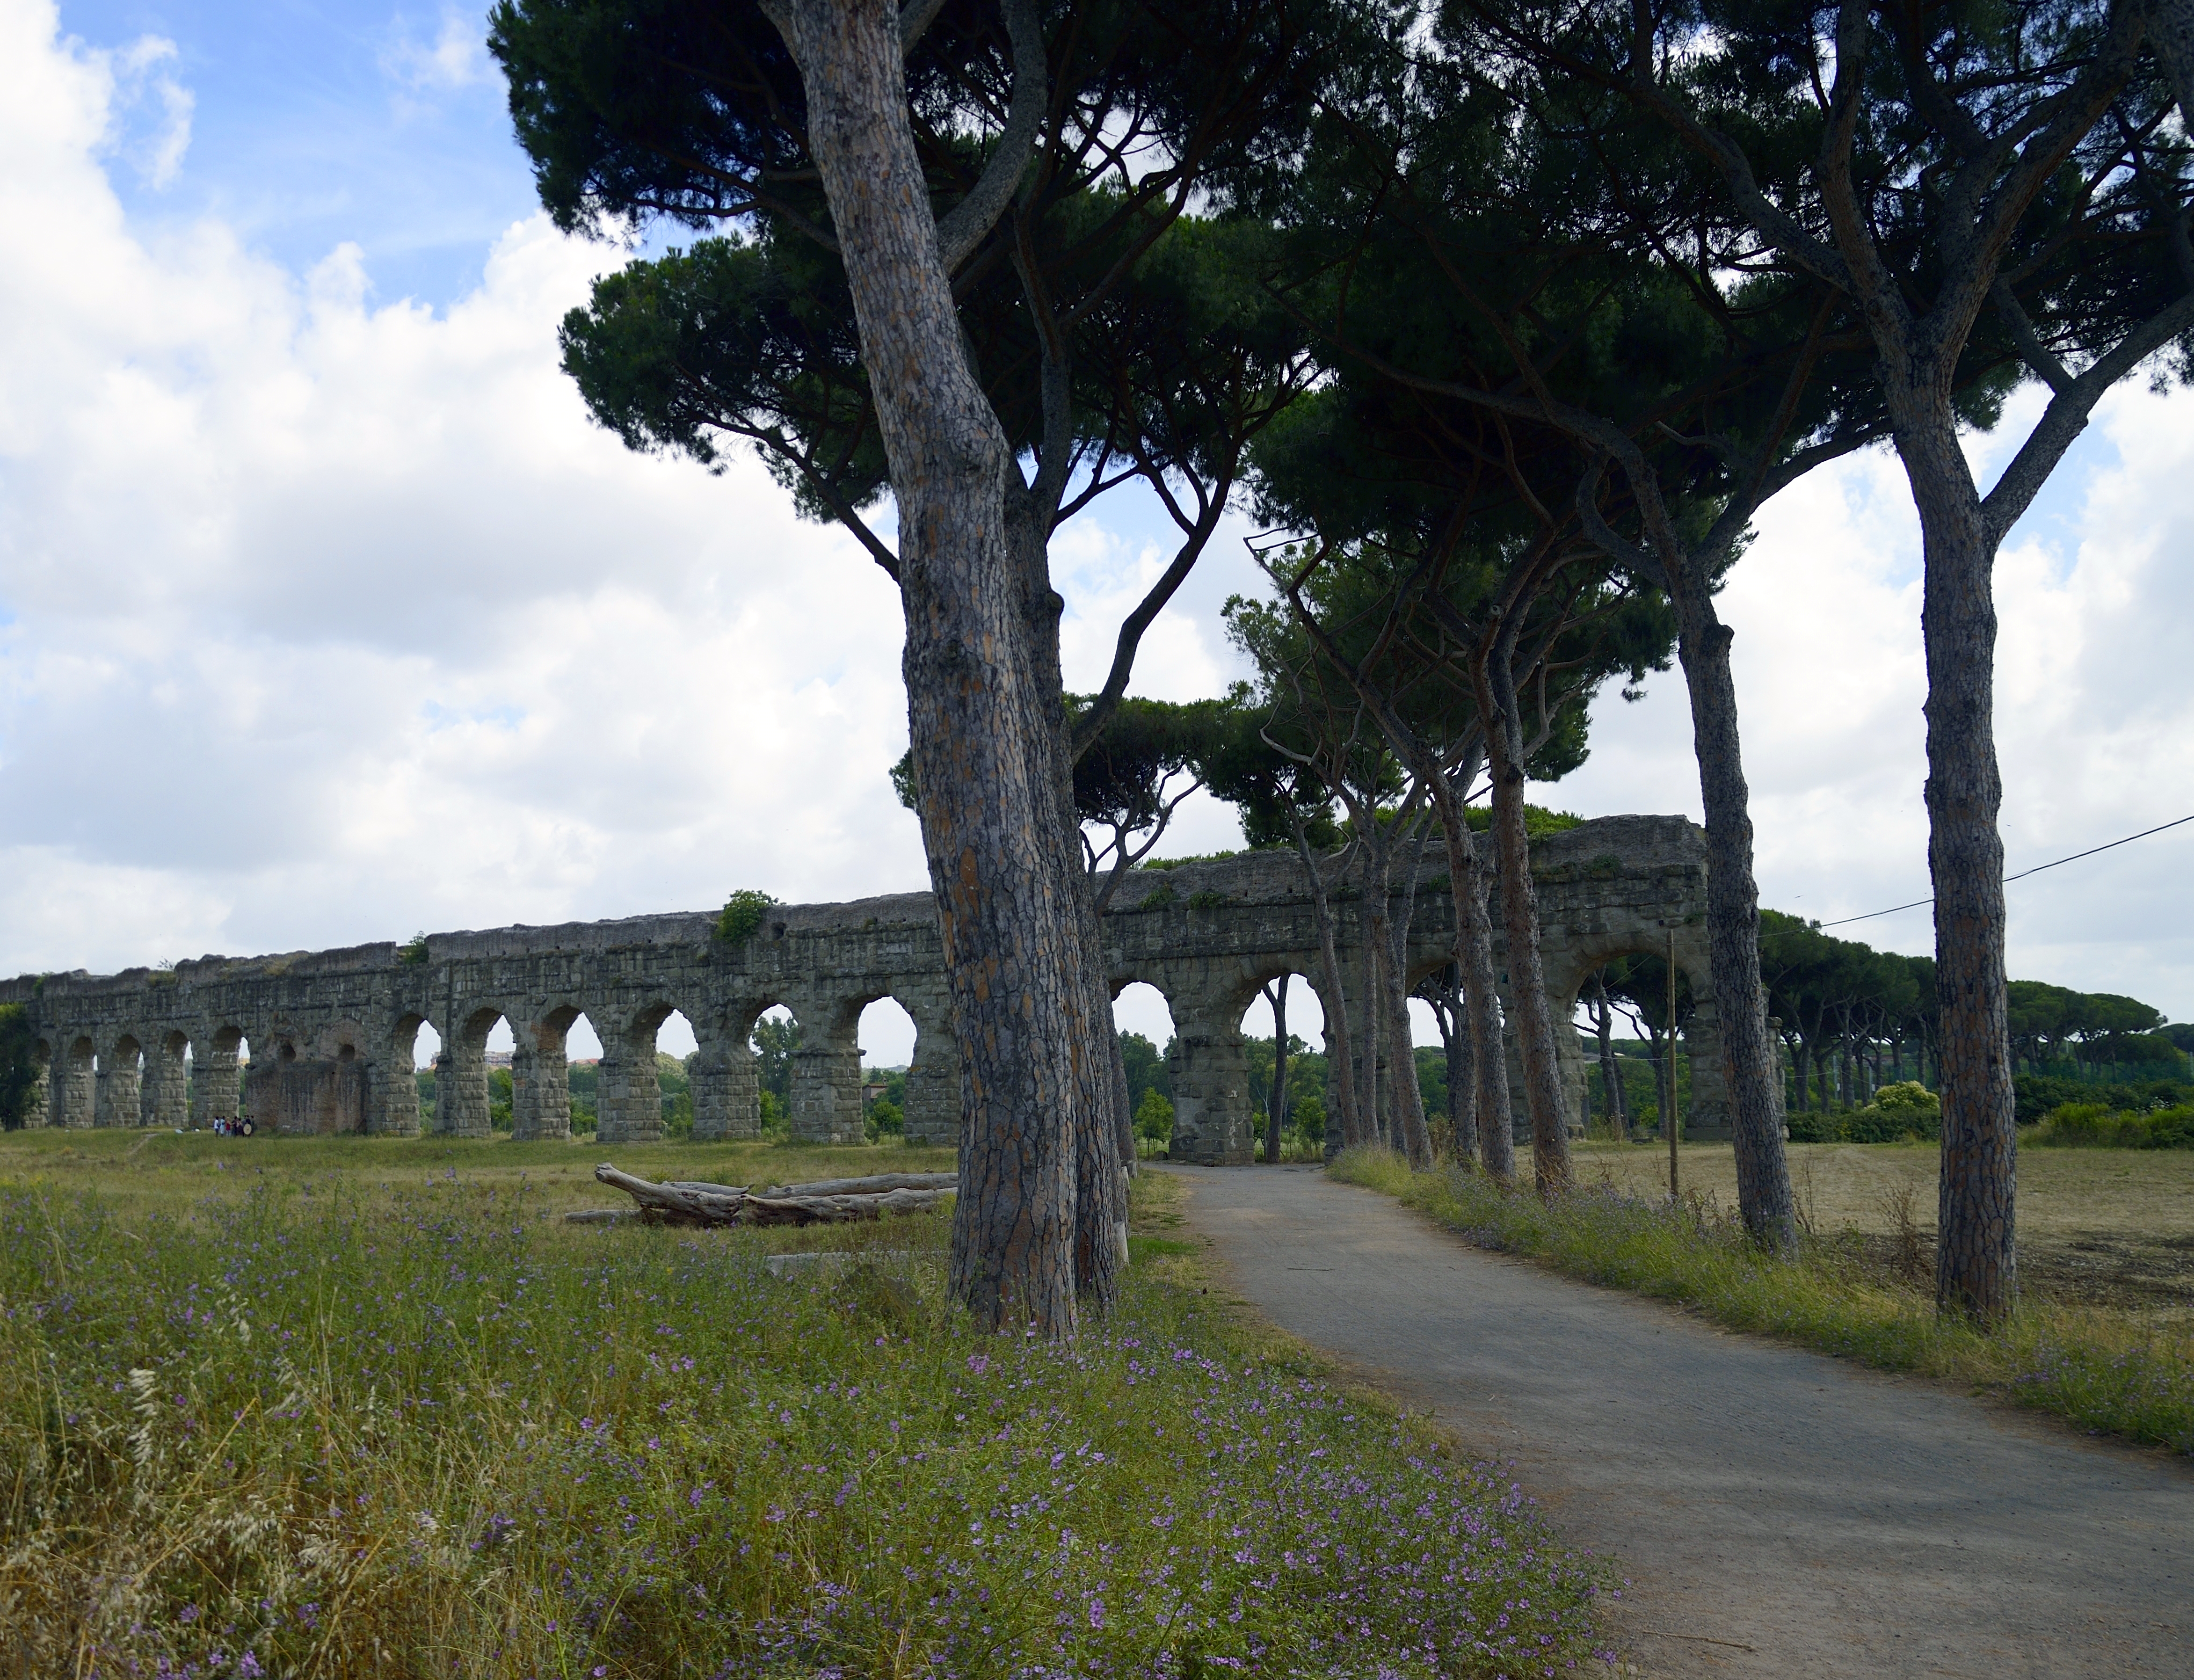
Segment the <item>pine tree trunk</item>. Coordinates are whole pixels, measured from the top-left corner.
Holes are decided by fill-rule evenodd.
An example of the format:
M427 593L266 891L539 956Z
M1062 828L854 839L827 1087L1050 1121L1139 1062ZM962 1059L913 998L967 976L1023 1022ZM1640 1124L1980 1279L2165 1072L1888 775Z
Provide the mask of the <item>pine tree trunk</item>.
M1292 826L1299 857L1305 872L1312 897L1314 921L1318 937L1321 977L1324 983L1324 1030L1328 1062L1333 1079L1335 1110L1344 1147L1353 1147L1356 1140L1358 1105L1351 1061L1352 1049L1346 998L1331 908L1320 860L1311 849L1305 826L1299 817L1293 817Z
M1997 824L2002 791L1993 736L1993 667L1996 631L1991 577L1995 552L1944 395L1915 423L1899 424L1896 440L1921 521L1924 566L1922 627L1929 687L1926 706L1931 872L1934 892L1942 1119L1937 1278L1938 1307L1967 1312L1986 1325L2002 1321L2015 1304L2015 1102L2007 1027L2002 846Z
M1382 837L1376 836L1358 842L1364 849L1363 895L1358 920L1360 986L1359 997L1358 1091L1364 1131L1359 1142L1367 1146L1390 1147L1389 1103L1381 1088L1381 1065L1386 1053L1381 950L1385 940L1389 861Z
M1594 977L1594 1015L1604 1095L1613 1141L1626 1141L1628 1131L1619 1070L1616 1067L1611 1043L1611 1010L1605 993L1604 971L1596 971Z
M1520 719L1506 646L1491 657L1473 659L1491 768L1493 824L1509 979L1532 1135L1535 1182L1542 1196L1557 1195L1567 1190L1571 1180L1565 1101L1561 1088L1539 943L1535 889L1531 880L1524 797L1525 786Z
M1413 766L1432 795L1444 845L1454 902L1455 961L1460 975L1468 1015L1479 1159L1487 1172L1505 1183L1514 1175L1513 1142L1504 1048L1502 1040L1488 897L1490 883L1456 785L1458 777L1438 764ZM1476 768L1474 757L1459 774L1465 787Z
M1663 1032L1658 1024L1649 1020L1646 1024L1649 1047L1653 1062L1659 1136L1666 1141L1671 1110L1671 1090L1672 1056L1668 1053L1672 1045L1665 1047Z
M1451 964L1448 973L1448 1002L1442 1018L1447 1029L1445 1042L1450 1151L1456 1160L1474 1163L1479 1158L1475 1096L1475 1077L1472 1040L1459 968Z
M1390 907L1382 964L1388 1040L1394 1047L1391 1079L1397 1141L1414 1168L1423 1171L1432 1165L1432 1154L1408 1007L1407 946L1418 882L1422 873L1424 835L1422 830L1411 845L1408 883L1397 914Z
M1049 712L1047 736L1031 745L1038 752L1035 769L1049 777L1055 803L1052 837L1060 892L1072 905L1083 960L1078 1011L1064 1036L1077 1050L1077 1078L1075 1282L1083 1303L1102 1313L1114 1303L1128 1258L1128 1165L1134 1159L1133 1124L1124 1067L1113 1020L1094 881L1083 863L1074 791L1071 727L1065 704L1059 643L1064 600L1051 585L1047 546L1052 511L1025 492L1018 497L1009 526L1021 558L1022 609L1029 631L1035 676Z
M1786 1251L1797 1240L1795 1205L1785 1151L1759 953L1760 915L1747 784L1742 761L1737 697L1729 658L1733 633L1718 620L1706 578L1686 574L1677 601L1681 624L1680 651L1690 699L1708 845L1708 923L1711 969L1732 1121L1740 1214L1754 1240Z
M1278 1164L1280 1158L1280 1140L1286 1104L1289 1040L1286 1017L1287 998L1290 976L1283 973L1268 992L1274 1018L1274 1056L1272 1087L1269 1095L1266 1145L1266 1164Z
M897 504L906 640L903 661L924 843L933 882L962 1066L962 1125L951 1285L984 1329L1024 1322L1045 1336L1065 1336L1077 1326L1076 1207L1089 1055L1082 925L1060 870L1050 708L1031 659L1007 498L1020 488L1012 447L968 364L924 177L913 146L895 9L880 0L770 0L807 94L807 133L841 248Z

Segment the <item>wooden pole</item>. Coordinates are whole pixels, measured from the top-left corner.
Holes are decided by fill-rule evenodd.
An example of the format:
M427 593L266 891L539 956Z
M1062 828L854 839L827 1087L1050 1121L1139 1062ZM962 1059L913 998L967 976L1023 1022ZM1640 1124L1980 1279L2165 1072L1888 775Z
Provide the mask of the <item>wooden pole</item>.
M1668 1153L1668 1173L1672 1205L1678 1200L1680 1189L1678 1143L1679 1119L1675 1053L1677 1020L1675 947L1674 928L1668 929L1667 1011L1667 1030L1665 1042L1668 1107L1664 1122Z

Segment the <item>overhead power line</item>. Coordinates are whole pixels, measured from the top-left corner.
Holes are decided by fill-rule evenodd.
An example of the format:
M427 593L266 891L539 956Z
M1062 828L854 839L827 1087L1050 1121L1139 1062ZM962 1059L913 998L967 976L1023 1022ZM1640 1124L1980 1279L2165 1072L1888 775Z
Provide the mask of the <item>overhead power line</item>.
M2174 820L2004 877L2006 884L2062 865L2130 843L2194 821L2194 814ZM1817 924L1823 929L1848 924L1932 904L1935 900L1932 897L1862 915Z

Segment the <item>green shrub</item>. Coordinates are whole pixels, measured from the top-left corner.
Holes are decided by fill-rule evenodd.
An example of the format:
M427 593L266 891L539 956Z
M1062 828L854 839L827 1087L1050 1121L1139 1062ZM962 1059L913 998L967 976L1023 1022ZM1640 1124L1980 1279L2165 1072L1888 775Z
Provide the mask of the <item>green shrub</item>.
M2039 1123L2062 1105L2101 1102L2132 1112L2194 1102L2194 1085L2184 1080L2165 1079L2103 1083L2060 1076L2021 1073L2014 1076L2018 1125L2029 1125Z
M905 1131L905 1115L900 1107L887 1097L882 1097L871 1103L864 1118L864 1131L870 1141L873 1142L884 1136L903 1136Z
M1795 1142L1825 1143L1843 1141L1841 1117L1802 1108L1789 1113L1787 1119L1789 1140Z
M763 891L744 889L732 892L719 917L715 929L716 938L730 945L740 945L759 929L768 909L778 902L772 895Z
M1134 1129L1140 1136L1160 1142L1169 1142L1175 1121L1175 1108L1170 1100L1154 1087L1146 1090L1134 1115Z
M2065 1103L2052 1111L2030 1142L2036 1147L2094 1147L2134 1148L2194 1148L2194 1104L2180 1104L2132 1112L2097 1102Z
M759 1123L761 1132L767 1137L781 1139L789 1135L789 1113L786 1105L772 1091L764 1086L758 1094Z

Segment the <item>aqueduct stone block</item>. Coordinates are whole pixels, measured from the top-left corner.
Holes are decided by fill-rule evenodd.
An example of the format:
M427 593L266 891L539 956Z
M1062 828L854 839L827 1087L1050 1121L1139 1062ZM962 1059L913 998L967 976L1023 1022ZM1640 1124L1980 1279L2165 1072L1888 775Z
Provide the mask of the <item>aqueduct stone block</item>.
M0 983L0 1001L29 1004L45 1082L32 1113L55 1125L169 1124L249 1110L270 1129L411 1135L422 1128L411 1047L422 1023L441 1037L434 1127L452 1136L489 1135L485 1038L498 1017L513 1028L513 1131L526 1138L569 1135L566 1034L583 1013L603 1043L596 1110L600 1142L638 1143L662 1134L654 1036L672 1010L684 1013L700 1045L692 1081L697 1137L756 1136L758 1082L748 1038L761 1013L781 1004L803 1024L790 1101L795 1135L820 1142L861 1136L858 1020L868 1002L896 998L918 1030L905 1107L910 1140L947 1144L956 1136L961 1079L933 901L919 893L830 905L775 906L749 940L728 946L705 912L431 935L422 950L388 943L246 959L209 957L167 969L51 975ZM1310 896L1292 854L1268 853L1132 873L1104 918L1105 963L1114 990L1144 981L1167 997L1180 1043L1175 1067L1176 1156L1213 1164L1247 1162L1253 1137L1241 1018L1261 986L1282 973L1318 976L1318 942ZM1535 843L1532 856L1549 1000L1558 1023L1571 1019L1580 987L1611 958L1666 951L1668 937L1701 1004L1689 1029L1693 1094L1686 1130L1697 1138L1727 1135L1727 1102L1707 963L1704 835L1680 817L1601 819ZM1451 900L1430 869L1416 897L1408 953L1413 982L1444 966L1452 952ZM1573 1033L1561 1032L1557 1048L1574 1118L1582 1113L1586 1067ZM1344 949L1360 940L1362 906L1336 879L1335 912ZM238 1050L250 1044L250 1090L239 1090Z

